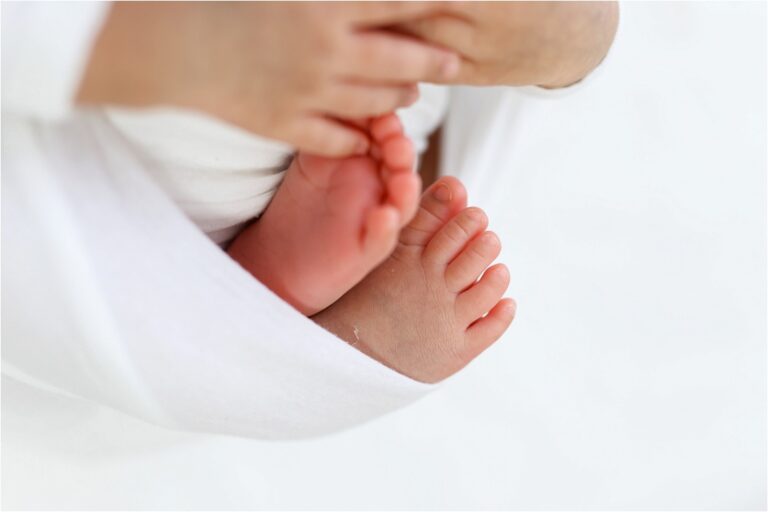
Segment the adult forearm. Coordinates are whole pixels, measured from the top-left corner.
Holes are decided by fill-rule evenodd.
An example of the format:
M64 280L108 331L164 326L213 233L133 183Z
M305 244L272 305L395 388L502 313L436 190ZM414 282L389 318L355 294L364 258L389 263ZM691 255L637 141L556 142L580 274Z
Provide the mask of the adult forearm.
M536 85L553 88L570 85L585 77L603 60L613 41L618 24L618 4L614 2L458 2L448 4L447 10L438 16L398 25L396 29L456 51L462 58L459 74L447 83L475 85Z
M542 3L542 17L547 22L542 28L542 39L550 43L542 45L544 50L534 64L537 79L530 81L534 84L549 88L563 87L578 82L588 75L600 64L607 54L613 42L618 25L619 9L617 2L572 2L554 6Z

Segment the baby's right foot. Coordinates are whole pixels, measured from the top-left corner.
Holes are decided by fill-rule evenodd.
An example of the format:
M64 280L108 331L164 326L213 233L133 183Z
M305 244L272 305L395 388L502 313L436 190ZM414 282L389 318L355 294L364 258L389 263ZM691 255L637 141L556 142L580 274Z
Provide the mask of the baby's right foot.
M362 281L331 306L313 317L317 323L375 359L409 377L425 382L437 382L457 372L500 337L510 324L515 314L515 301L501 298L509 283L509 272L503 264L489 266L498 255L501 247L497 236L487 230L487 217L479 208L466 208L466 192L457 179L445 177L439 180L423 195L418 213L403 230L394 253Z
M388 256L395 247L399 231L412 217L418 205L419 179L413 171L415 154L399 120L393 113L378 117L363 125L372 139L371 155L332 159L300 153L292 162L279 189L261 218L242 232L229 247L229 254L254 276L305 315L312 315L332 304Z

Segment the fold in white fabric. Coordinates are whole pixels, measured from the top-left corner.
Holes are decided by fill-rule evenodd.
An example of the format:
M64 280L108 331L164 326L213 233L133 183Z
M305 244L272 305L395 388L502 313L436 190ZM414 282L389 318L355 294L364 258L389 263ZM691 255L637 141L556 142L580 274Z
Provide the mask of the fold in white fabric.
M40 391L3 375L2 508L34 510L227 510L366 509L667 509L766 509L766 336L765 313L766 58L765 3L626 3L622 7L622 27L608 68L577 93L552 101L501 89L452 89L450 115L443 131L444 169L465 180L472 203L484 208L505 246L500 258L513 272L511 295L520 301L519 315L509 332L456 379L418 404L339 435L292 444L170 431L97 405ZM72 333L67 289L84 301L103 289L87 290L69 253L81 254L85 245L54 226L65 209L50 210L53 185L47 184L33 197L15 200L16 209L49 218L48 245L30 241L68 272L35 268L43 255L27 249L21 272L72 277L73 288L48 285L38 293L62 296L57 309L32 310L27 325L56 332L66 342ZM55 344L37 345L39 360L38 376L67 366ZM6 292L11 273L10 244L3 244L4 309L13 304ZM264 325L285 322L289 333L308 332L289 325L306 321L281 312ZM81 329L109 333L85 307ZM150 394L139 376L121 385L139 397ZM14 239L43 235L16 219ZM113 265L137 276L136 266L115 252ZM66 345L77 365L93 347L76 352ZM4 202L3 221L8 225L16 212ZM169 246L151 265L167 266ZM208 291L211 307L223 294ZM12 315L3 310L4 336ZM254 338L272 334L260 324ZM4 195L10 177L3 161ZM167 380L177 378L180 370L171 368ZM146 310L158 306L150 295ZM154 321L149 312L137 322Z
M64 118L72 109L72 100L89 55L92 42L97 34L109 6L109 2L3 2L2 9L2 106L3 112L13 111L41 119L52 120Z
M409 403L432 389L380 365L303 317L246 273L192 224L158 185L146 154L138 153L101 113L72 111L72 98L88 51L106 10L105 4L4 4L3 9L3 139L2 143L3 341L3 374L47 389L79 396L173 428L268 438L290 438L317 435L345 428Z
M5 116L3 146L2 232L3 244L3 370L102 403L163 425L184 429L270 438L300 437L320 434L350 426L408 403L431 389L378 364L300 315L245 272L205 236L157 188L101 115L85 112L53 126Z
M281 178L281 171L292 147L259 138L199 114L169 110L73 112L72 97L90 47L106 11L105 4L43 4L10 4L3 15L3 90L3 213L4 274L3 373L28 383L85 398L163 425L184 429L270 438L313 436L351 426L411 402L432 389L396 373L366 357L295 312L236 265L201 233L220 243L264 208ZM419 153L426 148L426 139L443 117L448 99L446 88L423 84L420 102L398 112Z
M216 243L227 244L249 222L262 213L273 196L294 153L294 148L284 143L260 137L201 113L164 107L149 109L105 109L106 117L131 144L134 151L140 156L152 176L188 217ZM429 135L443 119L448 99L447 87L421 84L421 98L413 105L397 112L418 153L426 148Z

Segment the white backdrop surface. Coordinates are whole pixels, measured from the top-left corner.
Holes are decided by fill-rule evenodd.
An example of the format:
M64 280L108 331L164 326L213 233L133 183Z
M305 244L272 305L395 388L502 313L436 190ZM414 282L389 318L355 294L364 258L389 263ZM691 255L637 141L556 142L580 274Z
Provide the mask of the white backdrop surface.
M317 440L278 443L168 431L104 408L35 390L6 378L3 382L3 508L216 508L351 508L764 509L766 505L766 45L766 5L757 3L624 3L619 37L606 65L584 86L558 98L501 90L458 89L446 131L444 165L467 183L472 202L485 208L505 247L501 258L512 270L511 295L519 300L519 314L508 335L465 370L419 403L361 427Z

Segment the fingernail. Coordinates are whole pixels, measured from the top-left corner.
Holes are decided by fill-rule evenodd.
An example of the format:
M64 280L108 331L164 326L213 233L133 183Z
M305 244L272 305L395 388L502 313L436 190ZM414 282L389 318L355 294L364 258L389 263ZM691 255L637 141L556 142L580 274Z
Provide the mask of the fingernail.
M434 198L441 202L447 202L451 200L452 196L450 189L446 185L442 184L435 188L433 192Z
M455 55L450 55L441 66L441 74L442 78L447 79L453 78L458 74L460 65L459 58Z

